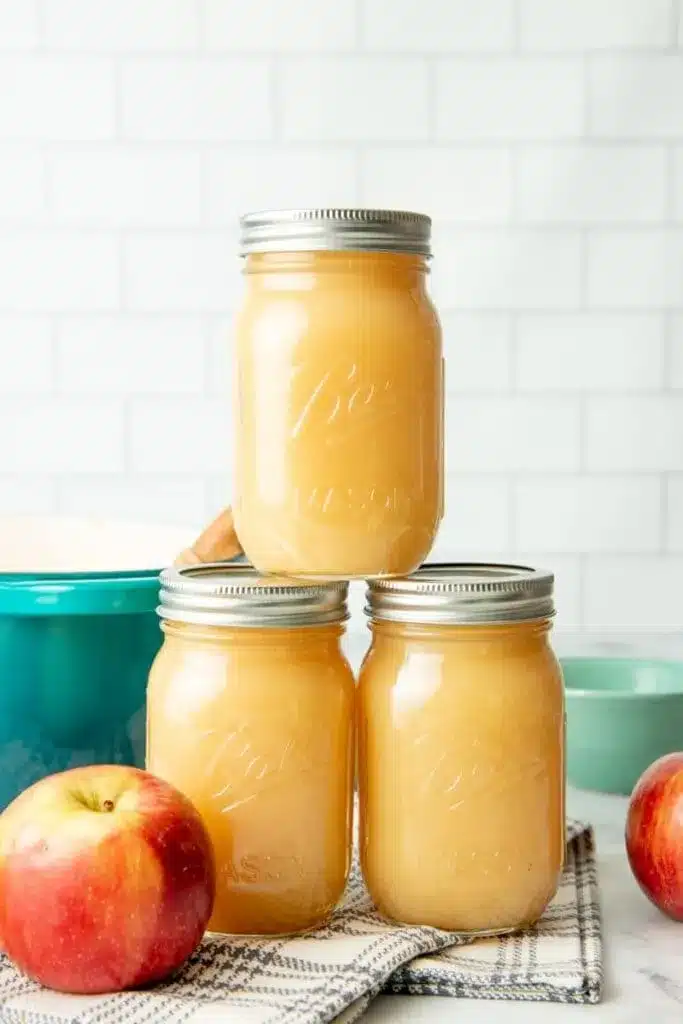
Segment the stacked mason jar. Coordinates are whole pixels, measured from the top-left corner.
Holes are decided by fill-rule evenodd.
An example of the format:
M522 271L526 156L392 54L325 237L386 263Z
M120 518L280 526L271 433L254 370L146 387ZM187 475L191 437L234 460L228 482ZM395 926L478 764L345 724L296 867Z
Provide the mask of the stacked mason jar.
M358 841L363 877L380 914L395 920L478 934L510 931L534 923L555 893L564 857L564 714L561 672L547 639L553 612L553 575L517 565L425 563L442 519L444 486L444 374L439 321L426 289L431 223L427 216L393 211L325 209L247 215L241 223L247 287L235 334L235 525L248 561L167 571L163 576L160 611L165 639L151 673L148 701L148 768L183 789L202 813L215 847L219 883L211 930L228 933L283 935L312 929L326 921L343 894L351 863L356 765L359 810ZM340 644L347 613L347 580L365 579L372 641L357 684Z

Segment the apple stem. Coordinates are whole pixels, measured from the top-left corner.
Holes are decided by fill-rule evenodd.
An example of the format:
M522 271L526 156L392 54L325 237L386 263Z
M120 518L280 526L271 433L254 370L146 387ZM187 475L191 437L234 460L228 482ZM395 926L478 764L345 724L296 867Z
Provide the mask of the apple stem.
M108 799L103 802L103 810L109 812L113 811L114 807L114 802Z

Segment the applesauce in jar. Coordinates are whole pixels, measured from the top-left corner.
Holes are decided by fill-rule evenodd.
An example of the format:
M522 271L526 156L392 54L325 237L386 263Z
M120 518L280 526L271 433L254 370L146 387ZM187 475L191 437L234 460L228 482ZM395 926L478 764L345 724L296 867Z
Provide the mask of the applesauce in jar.
M234 510L237 533L249 560L263 572L302 578L359 578L411 573L429 553L443 512L443 370L440 324L426 288L431 222L425 215L390 210L302 210L246 215L242 220L242 253L245 257L246 296L235 327L235 479Z
M547 639L553 610L553 575L520 567L484 565L427 565L407 579L371 583L367 609L371 618L372 643L360 673L358 700L360 828L361 863L369 890L381 914L396 921L478 934L511 931L536 922L555 893L563 866L565 843L564 703L561 670Z
M336 583L300 587L290 581L264 580L247 565L225 564L166 571L162 576L160 611L164 641L151 670L148 692L147 768L175 785L192 800L206 824L214 847L217 873L216 901L209 929L218 933L281 934L300 932L321 924L337 903L345 887L350 861L352 799L354 678L339 644L346 615L346 586Z

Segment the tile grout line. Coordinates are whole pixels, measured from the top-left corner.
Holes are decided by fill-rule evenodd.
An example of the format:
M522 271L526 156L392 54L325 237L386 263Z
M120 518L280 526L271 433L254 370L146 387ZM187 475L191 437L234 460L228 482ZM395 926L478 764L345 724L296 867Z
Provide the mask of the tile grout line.
M671 0L670 23L671 40L670 42L671 50L675 52L678 48L678 40L680 32L681 10L681 0Z
M425 56L425 61L427 92L427 118L428 120L427 143L434 143L437 141L438 131L437 116L438 104L437 100L438 86L438 63L437 59Z
M578 574L578 616L579 620L578 625L580 630L585 627L586 577L587 561L587 557L585 553L579 552L577 556Z
M216 397L213 389L212 370L212 361L214 332L218 329L214 320L209 314L202 316L202 331L204 352L201 396L208 398Z
M512 47L512 52L516 55L521 55L522 50L521 45L521 19L522 21L520 0L513 0L512 13L512 28L513 32Z
M444 247L444 239L450 244L465 236L478 240L497 241L514 235L566 240L576 240L595 231L610 234L672 235L683 241L683 224L663 221L649 224L608 223L596 225L574 223L532 224L528 223L512 224L506 219L498 222L440 221L440 244ZM31 223L19 225L0 218L0 230L9 235L67 234L76 232L84 236L100 234L112 230L112 226L103 223L83 222L45 224ZM447 306L443 311L456 312L504 313L513 309L523 313L557 314L568 315L581 310L576 305L563 302L537 306L508 304ZM161 237L174 234L184 236L195 234L229 235L236 230L231 222L204 225L194 222L187 224L140 224L134 228L142 233ZM629 315L660 312L662 308L683 311L683 301L616 306L612 303L592 304L591 309L601 313L619 313ZM332 147L352 155L358 147L365 149L365 143L345 144ZM204 144L208 153L216 148L209 143ZM284 149L289 149L288 143L276 143ZM54 147L50 146L51 155Z
M517 489L517 478L515 474L509 474L507 482L508 512L507 535L507 543L511 551L515 552L519 549L518 526Z
M125 137L124 114L123 63L122 57L118 55L113 58L114 90L114 134L113 143L121 146L128 143Z
M271 142L282 144L283 140L284 117L281 101L281 89L283 74L282 58L277 55L271 55L269 62L268 74L269 90L269 101L271 117Z
M580 230L579 237L579 309L580 314L584 314L595 311L590 304L590 292L589 269L590 253L591 229L585 226Z
M660 540L659 549L662 554L666 554L668 550L669 518L669 509L668 505L669 497L669 482L670 476L668 472L663 472L660 476L660 521L659 525L660 533Z
M83 152L106 155L112 150L123 147L143 155L171 152L180 155L187 153L188 147L204 145L227 155L243 155L245 151L256 156L278 145L294 151L305 151L315 147L323 151L351 148L359 142L351 136L327 137L313 134L298 138L276 139L271 135L257 139L244 136L228 138L185 136L181 133L162 136L127 136L122 125L120 135L105 138L89 137L76 138L58 137L46 140L52 152L78 155ZM505 154L512 150L539 149L561 154L583 147L592 147L607 151L624 151L662 150L667 147L674 151L680 144L680 139L673 140L657 137L572 138L543 135L531 135L512 138L493 134L485 137L425 137L411 139L398 135L363 143L370 148L399 155L403 152L426 151L430 154ZM601 229L645 232L668 226L683 232L683 221L672 222L665 216L642 219L621 218L595 221L590 225ZM445 215L442 222L444 227L451 227L490 230L510 226L508 217L486 220L452 217ZM518 226L540 231L579 229L582 225L576 219L545 217L537 220L520 220ZM8 134L0 137L0 151L25 147L31 143L23 134ZM116 58L117 67L122 71L121 62Z
M64 493L68 479L72 476L71 472L68 477L64 474L59 474L53 477L53 483L54 491L53 495L55 514L63 514L64 510Z
M199 159L200 179L200 205L199 209L200 219L200 228L210 228L210 193L209 184L210 172L209 168L211 159L211 147L204 145L198 148L197 153Z
M583 475L586 471L587 454L586 449L587 427L586 421L587 415L587 405L584 394L580 394L578 400L578 409L579 413L578 422L578 450L579 454L578 469L579 474Z
M494 64L512 60L536 63L558 60L578 63L593 56L616 58L658 58L671 54L671 44L638 46L621 43L594 49L579 46L564 48L541 47L515 50L508 46L499 46L495 49L467 46L460 48L412 47L408 46L391 48L378 46L316 47L309 45L297 48L266 46L233 49L228 45L203 49L201 37L198 45L174 49L163 45L120 48L107 48L103 45L60 45L48 47L41 37L41 52L52 58L110 58L115 54L127 57L162 62L170 59L182 62L196 62L199 56L207 62L219 63L227 59L247 63L278 55L288 59L340 59L352 61L360 57L366 57L391 60L418 60L423 57L440 59L473 61ZM0 39L0 57L31 53L31 48L19 50L15 47L3 44Z
M665 164L665 188L663 224L671 229L676 229L676 171L677 159L676 148L674 144L670 144L666 146L664 154Z
M661 384L660 391L665 394L677 391L672 386L672 378L674 359L674 355L675 315L669 311L664 311L662 315L663 321L663 332L661 340Z
M209 53L208 24L207 0L196 0L197 24L198 42L196 52L203 56Z
M519 314L513 311L510 315L510 330L508 342L509 350L509 360L507 386L509 394L516 395L524 392L519 390L519 354L520 350L519 337Z
M354 201L360 206L365 205L366 183L366 165L365 150L363 144L357 144L354 148L353 152L354 170L354 186L356 195Z
M45 7L45 0L34 0L34 7L36 15L38 51L45 51L47 40L47 13Z
M363 0L353 0L354 34L354 41L355 51L359 54L364 53L364 29L363 6Z
M50 397L55 398L61 396L59 365L61 361L60 356L61 316L53 314L49 319L50 329L50 376L51 382Z
M584 52L582 56L582 79L583 101L581 142L585 144L595 140L592 137L592 123L593 119L592 102L591 77L591 70L592 64L590 55Z
M129 308L129 295L127 267L128 261L128 241L129 229L123 228L113 233L116 239L118 262L118 308L111 311L111 315L116 315L121 316L135 314L134 310Z

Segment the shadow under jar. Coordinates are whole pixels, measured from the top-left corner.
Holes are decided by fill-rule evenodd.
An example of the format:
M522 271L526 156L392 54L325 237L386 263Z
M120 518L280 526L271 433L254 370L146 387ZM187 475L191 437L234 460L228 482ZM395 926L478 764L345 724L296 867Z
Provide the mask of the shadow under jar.
M246 296L236 324L235 479L234 515L237 532L249 561L263 572L302 578L352 579L401 575L412 572L428 555L443 513L443 367L440 324L426 288L431 222L425 215L392 211L346 210L302 210L246 215L242 220L242 253L245 257Z
M539 918L556 891L563 865L565 845L564 701L561 670L547 638L553 610L553 575L521 567L485 565L426 565L409 578L370 584L367 610L371 618L372 643L361 670L358 697L360 832L361 862L367 885L380 913L393 920L474 934L501 933L530 925Z
M147 768L175 785L193 801L207 826L215 850L217 871L216 899L209 931L246 934L290 934L314 928L324 921L343 894L350 862L354 746L353 733L354 678L339 644L346 616L345 585L299 586L275 579L264 580L249 566L223 564L165 571L162 576L160 613L165 640L151 670L148 692Z

